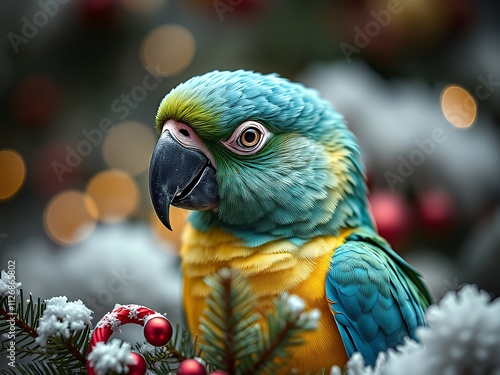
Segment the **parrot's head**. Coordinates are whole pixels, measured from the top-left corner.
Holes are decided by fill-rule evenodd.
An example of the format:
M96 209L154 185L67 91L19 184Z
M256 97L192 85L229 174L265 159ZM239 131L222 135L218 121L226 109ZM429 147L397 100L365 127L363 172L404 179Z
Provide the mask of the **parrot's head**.
M217 225L255 246L279 238L306 240L314 236L335 234L340 228L371 223L366 209L366 191L359 149L351 132L347 129L342 116L313 90L275 75L264 75L253 72L240 70L235 72L216 71L192 78L176 87L161 101L155 121L161 134L153 153L150 168L150 192L154 208L161 221L169 228L169 205L195 210L190 220L197 229L206 230Z

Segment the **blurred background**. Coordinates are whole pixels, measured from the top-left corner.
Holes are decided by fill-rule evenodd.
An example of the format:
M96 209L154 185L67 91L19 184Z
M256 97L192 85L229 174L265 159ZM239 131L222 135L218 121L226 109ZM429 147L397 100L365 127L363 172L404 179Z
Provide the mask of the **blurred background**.
M42 298L65 295L71 300L80 299L93 310L95 323L117 303L138 303L166 313L173 321L180 321L179 237L187 213L175 210L172 233L163 228L153 213L148 194L148 162L157 138L153 120L160 100L173 87L192 76L216 69L251 69L266 73L275 72L319 90L346 118L364 150L372 209L380 231L405 258L423 273L436 300L448 289L458 289L462 283L474 283L494 294L500 295L500 56L499 3L492 0L352 0L348 1L256 0L3 0L0 4L0 119L0 261L4 270L9 259L16 260L16 275L24 290Z

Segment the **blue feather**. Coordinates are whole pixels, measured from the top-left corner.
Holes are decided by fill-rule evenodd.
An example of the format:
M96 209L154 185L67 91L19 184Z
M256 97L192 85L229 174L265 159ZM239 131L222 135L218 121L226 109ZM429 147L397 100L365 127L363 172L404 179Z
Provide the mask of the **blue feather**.
M336 250L331 262L331 266L326 279L326 293L347 353L350 357L355 352L361 352L367 364L374 365L378 352L403 344L405 336L415 338L415 331L418 326L424 324L424 309L430 302L430 297L415 271L386 245L373 231L361 229ZM416 285L413 280L417 280Z

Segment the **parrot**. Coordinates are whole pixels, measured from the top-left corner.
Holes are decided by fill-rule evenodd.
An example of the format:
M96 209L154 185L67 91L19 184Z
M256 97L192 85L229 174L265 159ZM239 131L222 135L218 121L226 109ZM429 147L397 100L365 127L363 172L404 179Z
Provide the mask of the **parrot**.
M199 319L211 290L203 281L225 267L236 270L247 278L261 313L270 309L274 300L285 292L296 295L321 313L317 331L303 333L304 344L293 348L290 355L295 373L317 372L335 365L344 366L354 353L360 352L366 364L374 366L378 353L403 344L406 337L414 338L417 328L425 324L425 309L431 304L431 296L419 273L400 257L378 233L369 209L364 168L360 149L343 116L314 89L275 74L264 74L248 70L225 71L216 70L191 78L175 87L161 100L156 116L159 137L150 159L149 186L152 205L160 221L170 230L170 206L191 210L182 238L180 253L183 278L183 303L190 332L200 334Z

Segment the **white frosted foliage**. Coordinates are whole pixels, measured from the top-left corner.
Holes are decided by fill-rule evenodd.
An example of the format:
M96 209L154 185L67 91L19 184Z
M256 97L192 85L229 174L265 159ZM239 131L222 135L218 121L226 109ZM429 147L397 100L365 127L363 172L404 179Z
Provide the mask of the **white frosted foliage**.
M426 319L429 326L418 328L417 333L418 343L408 338L403 345L394 350L379 354L375 367L366 366L363 358L359 353L355 353L350 359L347 365L347 375L354 375L500 375L500 299L492 301L490 295L484 291L479 291L476 285L466 285L458 293L449 291L438 304L430 306L426 313ZM338 374L339 369L334 366L330 374Z
M46 308L40 320L37 330L38 336L35 341L40 345L44 347L47 343L47 339L51 336L62 336L67 339L70 338L72 332L85 329L86 325L90 325L91 315L92 311L85 306L81 300L72 302L68 302L66 296L60 296L46 300Z
M104 375L110 371L114 371L118 373L127 373L129 369L128 365L134 364L134 359L131 355L131 345L128 343L114 338L110 343L105 343L101 342L97 343L88 357L90 365L93 368L97 375Z

